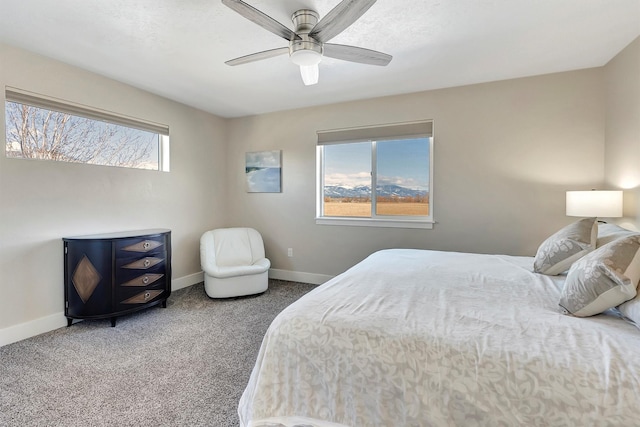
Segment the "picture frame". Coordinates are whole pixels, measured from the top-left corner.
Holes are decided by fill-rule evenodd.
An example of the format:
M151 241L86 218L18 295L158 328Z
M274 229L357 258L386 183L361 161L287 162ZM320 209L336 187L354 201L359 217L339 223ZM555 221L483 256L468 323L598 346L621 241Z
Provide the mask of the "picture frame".
M282 150L272 150L270 151L245 152L245 165L246 187L247 192L252 193L280 193L282 190Z

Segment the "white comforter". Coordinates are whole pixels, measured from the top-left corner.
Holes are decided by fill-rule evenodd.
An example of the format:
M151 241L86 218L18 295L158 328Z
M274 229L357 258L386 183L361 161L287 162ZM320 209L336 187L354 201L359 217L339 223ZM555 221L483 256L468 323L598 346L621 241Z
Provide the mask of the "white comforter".
M601 315L586 319L561 315L557 307L563 276L554 278L532 273L533 258L396 249L377 252L341 275L319 287L283 311L274 321L265 336L254 370L238 407L242 426L449 426L630 426L640 424L640 330L615 316Z

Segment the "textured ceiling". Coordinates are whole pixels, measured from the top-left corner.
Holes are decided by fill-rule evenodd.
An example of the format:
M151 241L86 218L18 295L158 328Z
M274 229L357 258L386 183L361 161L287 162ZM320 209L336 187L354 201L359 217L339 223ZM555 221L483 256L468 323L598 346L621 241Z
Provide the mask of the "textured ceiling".
M287 46L287 42L261 28L215 0L0 0L0 42L19 47L86 69L224 117L235 117L301 107L585 68L602 66L640 34L640 0L380 0L355 23L331 41L380 51L393 55L393 61L385 68L324 58L320 65L320 82L313 86L304 86L297 68L286 55L235 67L226 66L223 61L263 50ZM302 8L314 9L323 17L340 0L245 0L250 4L291 28L290 13Z

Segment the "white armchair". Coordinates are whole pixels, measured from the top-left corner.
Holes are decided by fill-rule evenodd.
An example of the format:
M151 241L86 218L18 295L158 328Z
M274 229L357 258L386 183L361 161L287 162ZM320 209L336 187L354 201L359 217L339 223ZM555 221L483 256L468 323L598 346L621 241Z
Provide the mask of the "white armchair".
M206 294L212 298L224 298L254 294L266 291L268 287L268 270L270 266L270 261L265 256L263 240L259 232L251 228L223 228L205 232L202 236L200 242L201 266L204 272L204 281Z

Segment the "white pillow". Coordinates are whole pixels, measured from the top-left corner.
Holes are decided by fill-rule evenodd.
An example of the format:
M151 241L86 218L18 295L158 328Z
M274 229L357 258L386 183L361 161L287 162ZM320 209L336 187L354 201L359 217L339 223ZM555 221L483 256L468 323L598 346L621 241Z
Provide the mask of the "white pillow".
M549 275L557 275L569 269L573 263L588 253L595 249L598 228L596 218L586 218L577 221L563 228L545 240L539 247L534 260L534 272Z
M621 227L615 224L603 223L598 224L598 233L597 237L596 248L598 248L619 238L637 234L640 234L639 232L635 232Z
M637 294L636 297L618 306L618 311L628 320L632 321L640 329L640 294Z
M640 235L634 235L618 239L601 247L578 260L570 269L562 291L559 303L566 313L581 317L591 316L617 306L635 297L637 293L637 287L640 280Z

